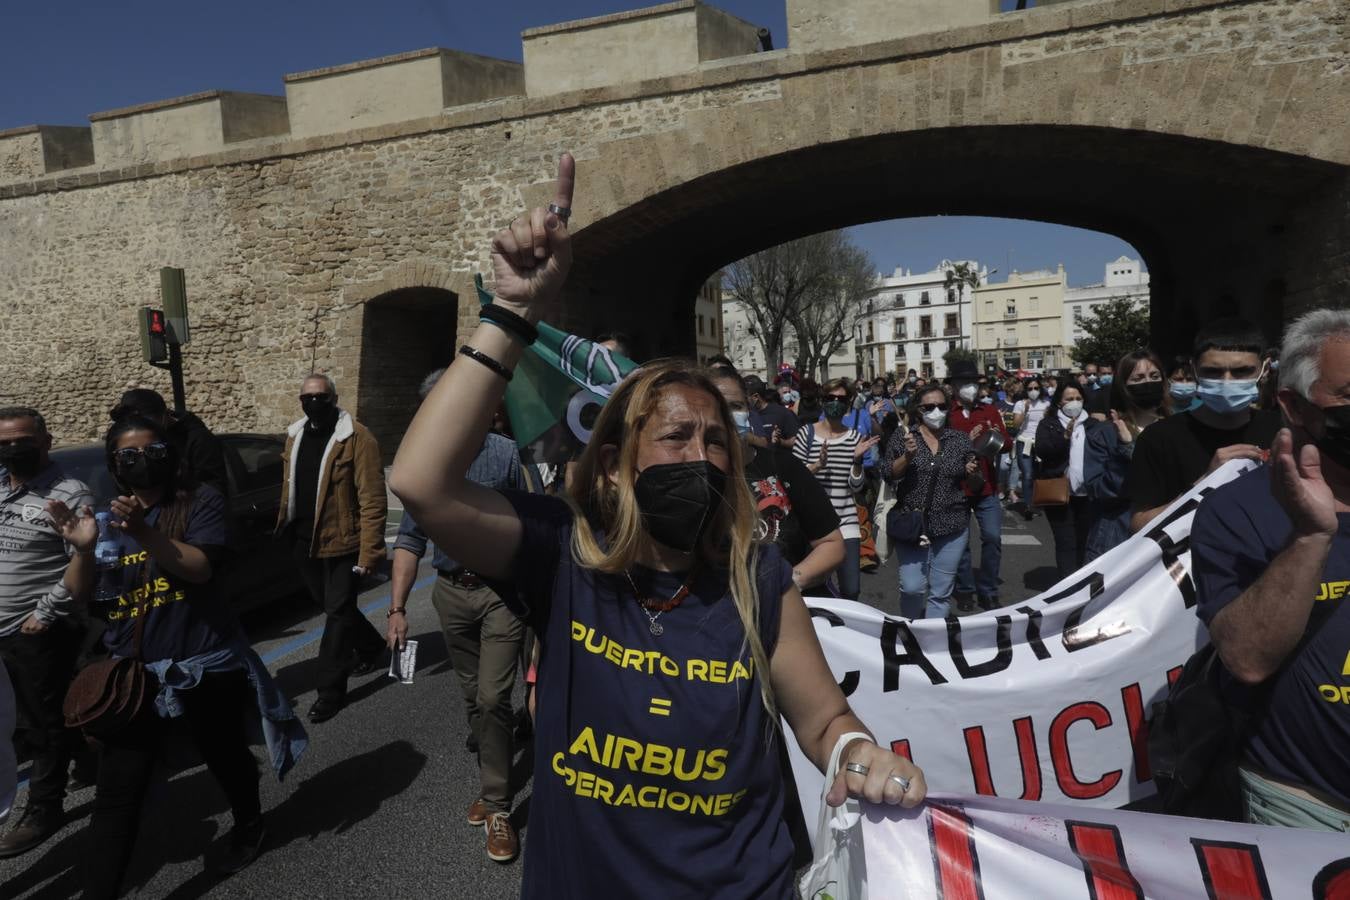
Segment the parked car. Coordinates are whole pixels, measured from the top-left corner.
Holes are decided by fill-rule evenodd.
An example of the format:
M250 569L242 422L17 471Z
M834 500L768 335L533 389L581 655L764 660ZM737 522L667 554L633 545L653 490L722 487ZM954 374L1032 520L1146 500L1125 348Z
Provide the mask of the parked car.
M227 525L230 551L215 581L235 608L245 611L303 590L288 542L276 540L275 525L279 509L283 467L284 435L232 433L218 435L225 448L230 490L227 506ZM118 492L108 468L103 444L91 443L54 449L51 455L68 473L89 485L99 509L105 509Z

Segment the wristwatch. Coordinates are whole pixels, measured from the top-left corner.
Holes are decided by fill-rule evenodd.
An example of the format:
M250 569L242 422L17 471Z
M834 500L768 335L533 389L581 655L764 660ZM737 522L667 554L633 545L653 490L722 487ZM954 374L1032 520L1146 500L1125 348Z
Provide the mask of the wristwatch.
M406 616L406 608L404 607L397 608L391 607L386 614L386 618L390 618L396 614L402 614Z

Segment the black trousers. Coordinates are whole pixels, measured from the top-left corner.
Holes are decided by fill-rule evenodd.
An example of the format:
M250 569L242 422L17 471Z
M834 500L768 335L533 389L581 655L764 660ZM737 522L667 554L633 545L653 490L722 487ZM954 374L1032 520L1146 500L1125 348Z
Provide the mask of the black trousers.
M317 691L320 697L339 699L346 695L348 673L358 662L379 655L386 645L385 638L358 609L359 577L351 571L359 559L356 554L316 559L308 555L306 542L296 541L294 553L302 578L310 594L327 615L319 650Z
M65 727L62 706L66 692L72 680L81 641L80 629L63 622L56 622L40 634L28 635L17 633L0 638L0 654L13 686L17 708L17 732L30 749L32 757L28 805L33 808L46 807L60 812L64 800L69 764L80 737Z
M1042 508L1052 531L1058 576L1061 580L1084 566L1086 557L1087 540L1091 522L1092 504L1087 497L1071 496L1068 506L1048 506Z
M251 823L261 814L258 766L248 746L245 711L254 704L253 692L244 670L207 674L196 687L180 693L185 714L178 720L165 720L155 714L152 702L135 722L102 742L96 794L84 846L83 899L117 898L131 856L152 771L166 736L175 728L185 727L225 794L237 825Z

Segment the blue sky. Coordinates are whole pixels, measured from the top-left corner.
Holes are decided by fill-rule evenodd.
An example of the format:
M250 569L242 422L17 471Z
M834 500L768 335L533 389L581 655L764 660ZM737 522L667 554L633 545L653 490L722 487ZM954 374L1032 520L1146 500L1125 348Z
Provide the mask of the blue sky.
M6 51L0 58L0 129L36 123L82 125L90 113L218 88L280 95L285 74L437 45L505 58L521 59L520 32L527 28L649 5L641 0L526 0L503 4L450 0L238 0L226 5L160 0L127 0L117 3L70 0L64 3L14 3L5 10ZM875 223L853 231L884 272L900 265L923 270L944 257L973 257L1005 272L1009 248L1016 268L1032 269L1064 262L1075 285L1100 280L1105 262L1133 249L1112 236L1009 220L946 218ZM773 31L776 47L786 45L786 0L713 0L712 4Z

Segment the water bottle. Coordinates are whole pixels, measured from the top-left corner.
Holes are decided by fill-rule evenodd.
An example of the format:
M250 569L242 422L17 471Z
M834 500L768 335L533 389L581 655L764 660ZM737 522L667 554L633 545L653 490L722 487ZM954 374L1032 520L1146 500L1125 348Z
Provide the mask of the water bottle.
M95 517L98 529L98 537L94 551L96 574L96 588L95 601L105 603L115 601L120 593L114 573L122 556L120 536L110 527L111 513L104 511L96 513Z

